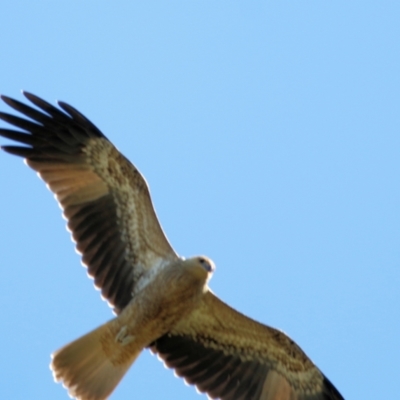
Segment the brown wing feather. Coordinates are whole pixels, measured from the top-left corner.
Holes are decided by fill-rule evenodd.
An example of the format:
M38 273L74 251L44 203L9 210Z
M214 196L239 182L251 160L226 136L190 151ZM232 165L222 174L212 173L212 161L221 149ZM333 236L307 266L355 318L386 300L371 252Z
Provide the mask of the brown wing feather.
M208 292L205 296L201 306L186 319L178 324L173 331L154 342L150 347L164 361L167 366L174 369L178 376L184 377L188 383L196 385L199 390L206 393L213 399L232 400L343 400L342 396L296 344L282 332L258 323L239 313Z
M40 111L18 101L2 96L3 101L32 120L23 119L6 113L0 113L1 119L23 130L0 129L0 135L27 146L2 146L4 150L12 154L24 157L28 165L36 171L53 192L62 207L74 240L90 275L94 278L96 286L100 288L103 295L118 313L125 307L132 297L132 292L143 274L147 271L177 257L165 236L154 211L146 182L139 172L108 140L87 118L66 103L58 102L63 112L33 94L23 93Z

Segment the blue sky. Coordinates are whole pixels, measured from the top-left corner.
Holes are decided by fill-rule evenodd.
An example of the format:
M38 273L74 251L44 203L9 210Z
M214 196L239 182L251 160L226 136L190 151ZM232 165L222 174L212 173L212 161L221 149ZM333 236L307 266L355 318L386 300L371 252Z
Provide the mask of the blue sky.
M20 89L28 90L50 101L65 100L87 115L145 175L162 225L177 252L185 256L207 254L218 266L210 285L224 301L261 322L282 329L294 339L348 399L391 399L398 391L400 319L400 113L400 3L387 1L320 2L152 1L83 2L5 1L2 5L0 32L0 92L22 100ZM42 182L18 159L0 153L0 225L2 330L0 344L1 398L67 400L66 390L53 382L48 366L51 352L113 317L110 310L93 288L73 248L58 206ZM134 399L204 399L147 352L141 356L112 396L112 400Z

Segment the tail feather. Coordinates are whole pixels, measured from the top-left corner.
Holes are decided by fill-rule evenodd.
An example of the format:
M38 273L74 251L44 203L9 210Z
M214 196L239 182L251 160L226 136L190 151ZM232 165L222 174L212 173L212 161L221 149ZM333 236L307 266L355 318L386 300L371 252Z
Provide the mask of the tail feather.
M68 389L70 396L80 400L106 400L140 353L141 348L136 348L132 345L122 348L120 344L115 341L115 336L111 333L112 331L109 326L113 321L109 322L69 344L52 354L52 361L50 367L52 369L55 380L61 382Z

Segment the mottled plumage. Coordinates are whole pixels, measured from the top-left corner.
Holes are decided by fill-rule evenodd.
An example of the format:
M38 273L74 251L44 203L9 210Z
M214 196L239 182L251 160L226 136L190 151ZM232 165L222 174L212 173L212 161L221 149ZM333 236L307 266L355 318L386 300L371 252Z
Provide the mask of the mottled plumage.
M114 309L117 317L54 353L51 365L56 381L62 381L72 396L84 400L99 400L106 399L144 348L149 348L180 376L213 399L234 400L339 400L344 399L330 382L295 343L282 332L261 324L239 313L218 299L207 286L214 269L213 262L204 256L187 259L179 257L168 242L157 219L146 182L137 170L88 119L66 103L59 102L60 110L32 94L23 93L38 109L4 96L1 97L7 104L31 119L25 119L1 112L0 118L21 130L0 129L0 134L25 146L2 146L5 151L25 158L28 165L39 173L59 202L68 221L68 227L90 275L104 297Z

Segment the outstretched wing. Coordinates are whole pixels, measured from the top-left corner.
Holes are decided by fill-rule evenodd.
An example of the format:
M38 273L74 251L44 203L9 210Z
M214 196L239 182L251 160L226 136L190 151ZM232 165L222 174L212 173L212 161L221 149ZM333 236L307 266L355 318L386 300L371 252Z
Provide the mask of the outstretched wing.
M30 119L24 119L5 113L0 113L0 118L23 131L0 129L0 135L26 145L24 146L2 146L5 151L25 158L27 164L37 172L54 194L61 206L68 221L68 227L90 275L94 278L95 284L117 313L123 309L131 299L135 286L146 271L160 267L177 257L164 234L154 211L146 182L139 172L86 117L66 103L58 102L63 112L32 94L23 93L40 111L10 98L2 96L4 102Z
M282 332L263 325L239 313L208 292L204 297L202 304L186 319L178 324L174 330L160 338L151 345L152 351L158 354L168 367L173 368L178 376L182 377L190 384L194 384L200 392L207 393L211 399L233 400L344 400L342 396L296 344Z

